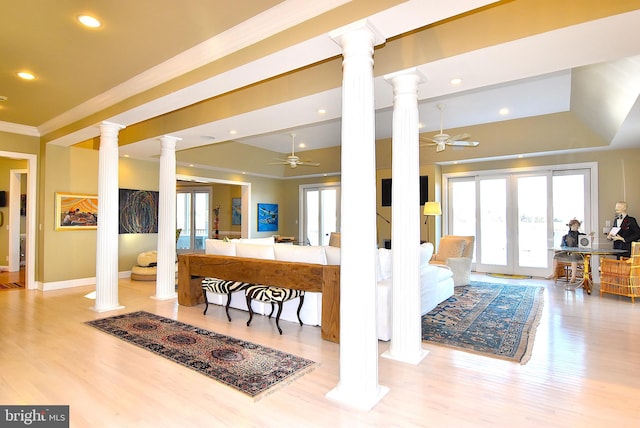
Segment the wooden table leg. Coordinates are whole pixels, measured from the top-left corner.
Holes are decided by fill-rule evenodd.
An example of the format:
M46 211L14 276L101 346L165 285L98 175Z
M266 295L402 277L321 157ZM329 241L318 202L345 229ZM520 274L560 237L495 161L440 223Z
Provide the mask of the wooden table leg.
M591 255L587 253L584 256L583 279L583 285L584 289L589 295L591 294L592 284L590 269L590 259Z

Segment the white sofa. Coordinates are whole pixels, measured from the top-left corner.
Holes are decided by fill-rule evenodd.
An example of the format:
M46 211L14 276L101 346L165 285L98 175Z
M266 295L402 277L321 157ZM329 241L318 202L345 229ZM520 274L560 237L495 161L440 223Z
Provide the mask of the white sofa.
M454 287L453 272L446 266L439 266L429 263L433 253L433 244L425 243L420 246L420 282L421 316L434 309L440 303L453 295ZM380 268L378 272L377 303L378 307L377 320L377 329L378 339L387 341L391 339L392 325L392 250L380 248L379 253Z
M324 265L340 265L340 248L329 246L299 246L288 244L275 244L273 238L259 238L257 239L239 239L226 242L221 240L207 239L205 245L205 254L211 254L297 262L314 263ZM423 314L431 310L439 303L453 294L453 285L452 272L447 268L428 264L433 252L433 245L424 243L421 249L421 287L421 308ZM391 250L380 249L378 269L378 300L377 331L380 340L390 340L391 332L391 255ZM306 292L300 316L304 324L317 326L321 325L322 305L321 293ZM298 323L297 315L298 299L283 303L283 309L280 319ZM246 311L248 310L244 293L239 292L232 294L230 307ZM271 311L271 305L254 300L252 306L254 313L268 315ZM207 299L210 304L225 305L227 296L208 292Z

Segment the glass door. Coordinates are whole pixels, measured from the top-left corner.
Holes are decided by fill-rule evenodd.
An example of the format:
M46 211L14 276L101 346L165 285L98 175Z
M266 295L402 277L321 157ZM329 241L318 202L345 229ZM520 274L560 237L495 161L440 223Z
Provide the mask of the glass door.
M176 248L178 253L204 252L205 246L205 240L209 237L210 223L210 207L211 193L209 188L182 188L177 190L176 217L177 228L182 229L178 238Z
M504 173L491 175L451 178L448 182L448 235L476 235L475 271L482 272L546 276L550 267L552 253L549 249L558 245L561 238L567 231L567 222L574 217L587 225L591 222L589 213L590 199L590 170L584 169L559 171L543 170L518 173Z
M340 190L339 186L312 186L306 187L301 187L303 212L301 218L303 218L303 223L301 229L301 241L306 245L328 245L330 233L339 231L340 195Z

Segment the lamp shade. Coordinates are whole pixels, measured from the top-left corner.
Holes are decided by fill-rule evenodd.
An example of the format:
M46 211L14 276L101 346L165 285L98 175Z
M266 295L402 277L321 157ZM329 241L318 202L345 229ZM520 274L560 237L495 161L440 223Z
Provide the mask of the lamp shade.
M429 215L433 216L442 214L440 202L427 202L424 204L424 208L423 215L426 215L425 216Z

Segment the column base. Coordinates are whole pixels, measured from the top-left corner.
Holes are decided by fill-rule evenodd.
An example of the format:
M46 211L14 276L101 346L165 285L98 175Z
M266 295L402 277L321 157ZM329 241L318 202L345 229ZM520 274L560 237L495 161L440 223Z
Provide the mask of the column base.
M329 399L359 410L368 411L372 409L389 391L389 388L379 385L375 394L364 397L365 396L358 396L349 391L345 391L339 385L324 395Z
M417 365L429 354L428 350L423 349L416 354L396 355L392 354L389 350L380 355L385 358L403 362L415 365Z
M174 299L178 297L178 293L174 293L166 296L160 296L156 295L150 296L151 299L158 300L167 300Z
M104 312L112 311L122 309L126 306L119 305L115 305L117 306L104 307L98 308L94 306L89 308L95 312L101 313Z

